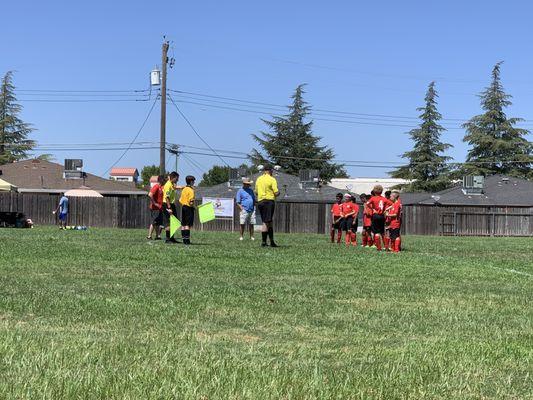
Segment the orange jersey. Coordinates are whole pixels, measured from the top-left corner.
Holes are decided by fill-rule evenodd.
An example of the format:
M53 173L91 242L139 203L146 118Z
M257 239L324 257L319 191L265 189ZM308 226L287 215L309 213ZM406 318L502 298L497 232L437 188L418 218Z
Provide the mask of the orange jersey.
M356 211L355 205L356 207L357 205L351 202L345 202L347 203L342 203L341 208L342 216L345 216L349 214L352 214L352 217Z
M341 208L342 204L334 203L331 209L331 214L332 212L333 217L340 217L342 214Z
M382 196L374 196L370 198L370 199L367 203L369 207L373 214L383 215L386 209L387 208L393 204L391 201Z
M397 229L401 227L401 223L402 205L401 203L398 199L389 209L389 214L390 214L394 215L390 217L390 229Z

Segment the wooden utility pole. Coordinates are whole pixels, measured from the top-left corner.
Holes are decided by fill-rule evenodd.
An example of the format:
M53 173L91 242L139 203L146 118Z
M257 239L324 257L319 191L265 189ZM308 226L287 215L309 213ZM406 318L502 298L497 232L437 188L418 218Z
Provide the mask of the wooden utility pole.
M166 89L167 85L167 70L168 56L169 42L165 41L162 46L162 67L161 90L161 111L160 134L160 174L165 176L166 172L166 164L165 160L166 150L166 104L167 94Z

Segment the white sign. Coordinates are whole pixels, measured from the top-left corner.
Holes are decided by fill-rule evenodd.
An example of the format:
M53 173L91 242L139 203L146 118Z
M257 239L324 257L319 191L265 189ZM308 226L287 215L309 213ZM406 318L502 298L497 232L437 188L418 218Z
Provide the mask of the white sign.
M227 217L234 218L234 198L224 198L202 197L202 204L212 202L214 207L215 215L217 217Z

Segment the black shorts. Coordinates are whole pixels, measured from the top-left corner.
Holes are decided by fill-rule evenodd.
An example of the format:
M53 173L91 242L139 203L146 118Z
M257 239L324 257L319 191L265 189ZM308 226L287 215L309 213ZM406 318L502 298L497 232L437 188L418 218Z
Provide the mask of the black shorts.
M167 208L166 204L163 204L163 210L162 214L163 224L165 227L169 227L170 225L170 215L168 211L167 212ZM178 217L177 214L177 212L175 204L171 204L171 208L174 216Z
M391 240L395 240L396 238L400 237L400 228L396 228L394 229L389 229L389 233L390 237Z
M383 235L385 230L385 218L383 215L375 214L372 217L372 232L375 234Z
M258 209L260 213L261 219L263 223L270 223L272 222L275 209L275 201L273 200L263 200L258 203Z
M155 226L161 226L163 222L163 214L162 210L150 210L151 216L152 225Z
M342 230L347 232L352 230L352 225L354 220L353 217L349 216L349 217L344 218L342 224Z
M194 222L194 214L195 216L194 208L189 206L182 206L182 218L181 222L183 226L189 226L189 227L193 226Z
M337 222L332 222L332 229L336 230L341 229L342 229L342 223L343 219L338 217Z
M363 231L368 232L366 233L371 233L372 231L372 230L371 226L363 226Z
M356 233L358 228L358 218L354 218L351 226L351 231L354 233Z

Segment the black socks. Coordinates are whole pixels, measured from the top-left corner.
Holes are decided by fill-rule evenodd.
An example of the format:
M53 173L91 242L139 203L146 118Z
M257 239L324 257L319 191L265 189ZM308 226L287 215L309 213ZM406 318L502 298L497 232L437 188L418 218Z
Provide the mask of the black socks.
M273 242L274 244L274 234L273 229L274 228L270 227L268 229L268 236L270 240L271 245Z
M185 229L181 231L182 238L183 242L183 244L189 245L190 243L190 229Z
M265 243L266 245L268 234L268 232L262 232L262 243Z

